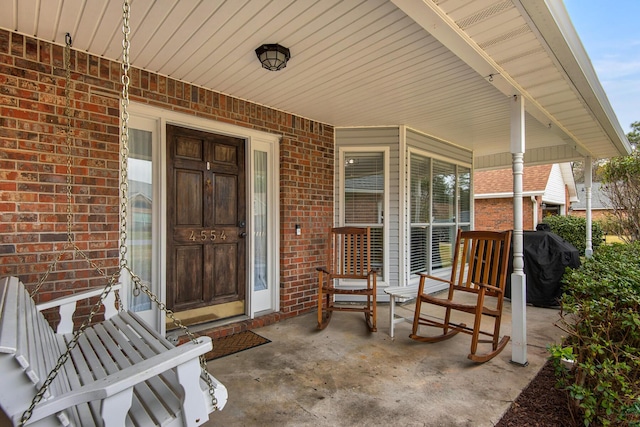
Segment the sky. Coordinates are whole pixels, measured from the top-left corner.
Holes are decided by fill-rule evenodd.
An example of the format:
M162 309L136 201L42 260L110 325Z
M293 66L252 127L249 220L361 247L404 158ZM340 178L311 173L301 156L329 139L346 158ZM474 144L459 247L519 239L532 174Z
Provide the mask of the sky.
M603 87L611 105L625 134L631 130L631 122L640 121L640 25L638 21L640 14L640 0L617 0L613 1L597 0L564 0L565 6Z

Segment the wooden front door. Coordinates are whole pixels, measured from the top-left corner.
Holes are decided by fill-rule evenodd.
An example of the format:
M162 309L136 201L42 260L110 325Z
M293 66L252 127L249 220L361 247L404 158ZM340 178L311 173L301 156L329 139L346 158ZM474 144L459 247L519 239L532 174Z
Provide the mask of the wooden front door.
M175 312L196 311L200 322L244 313L244 305L246 284L245 217L245 141L241 139L168 125L167 130L167 211L168 221L167 252L167 307ZM208 314L208 307L222 305L234 307L231 311L225 309L223 314Z

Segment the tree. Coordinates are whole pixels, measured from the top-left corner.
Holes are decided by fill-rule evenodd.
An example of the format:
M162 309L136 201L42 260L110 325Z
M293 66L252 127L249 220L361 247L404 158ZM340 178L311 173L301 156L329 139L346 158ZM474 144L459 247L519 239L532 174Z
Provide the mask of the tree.
M640 153L635 150L632 154L613 158L602 167L602 176L603 190L609 198L614 217L619 221L621 232L621 238L626 241L631 242L640 240ZM633 122L639 128L636 131L640 130L640 122Z
M627 138L630 143L634 148L637 147L640 142L640 121L636 121L631 124L632 131L628 133L627 134Z
M632 131L626 134L627 138L633 149L635 151L640 143L640 121L636 121L631 124ZM592 166L592 176L594 182L600 182L601 178L600 176L602 168L608 161L608 159L594 159ZM574 161L572 167L575 183L584 183L584 162L580 161Z
M584 167L585 166L583 161L576 161L572 163L572 167L575 183L584 183L584 178L585 174ZM602 167L609 159L599 159L592 162L592 179L594 182L598 182L601 180L600 176Z

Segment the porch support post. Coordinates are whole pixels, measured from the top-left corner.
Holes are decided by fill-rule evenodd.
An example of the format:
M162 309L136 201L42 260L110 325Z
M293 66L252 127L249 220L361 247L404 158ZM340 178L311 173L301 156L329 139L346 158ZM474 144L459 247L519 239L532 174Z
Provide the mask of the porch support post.
M585 255L588 259L593 255L592 236L592 158L589 156L584 159L584 180L585 196L586 208L585 212L586 224L586 244Z
M524 272L523 239L523 179L525 144L525 118L524 101L521 95L514 95L511 101L511 144L513 179L513 209L514 215L513 222L514 226L512 247L513 251L513 272L511 276L512 331L512 362L524 366L528 365L527 356L526 327L526 277Z

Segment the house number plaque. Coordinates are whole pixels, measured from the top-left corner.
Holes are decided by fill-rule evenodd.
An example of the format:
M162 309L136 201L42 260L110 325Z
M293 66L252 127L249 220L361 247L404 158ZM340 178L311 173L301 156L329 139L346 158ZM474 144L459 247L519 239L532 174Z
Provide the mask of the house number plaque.
M190 234L189 240L194 241L198 240L203 241L209 240L214 241L218 239L223 240L223 241L227 239L227 234L226 236L224 229L220 232L213 230L203 230L198 234L192 230Z

